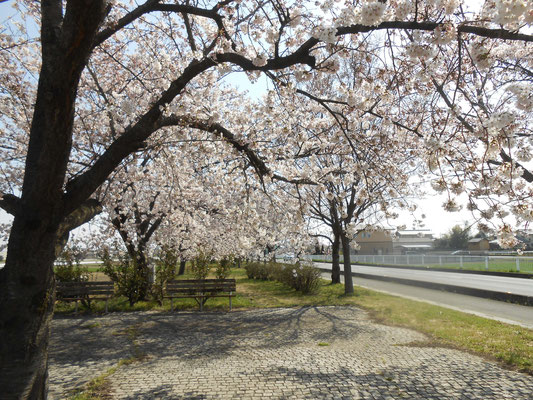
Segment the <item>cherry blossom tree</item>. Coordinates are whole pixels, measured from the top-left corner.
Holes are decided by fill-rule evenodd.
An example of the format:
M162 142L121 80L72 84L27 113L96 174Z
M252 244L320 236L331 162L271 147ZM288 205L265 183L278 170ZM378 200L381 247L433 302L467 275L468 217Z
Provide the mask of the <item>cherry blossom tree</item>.
M287 156L280 143L289 142L289 154L293 154L294 147L311 148L320 141L309 142L293 137L290 127L280 130L279 121L262 122L249 137L222 124L227 111L222 103L204 103L202 95L224 75L236 70L245 71L253 81L263 72L276 81L279 93L293 92L307 75L336 72L339 66L338 58L347 54L367 57L358 47L371 36L402 49L400 54L392 51L382 74L393 73L399 77L391 96L372 108L367 106L388 93L370 83L358 93L348 93L347 99L362 117L370 111L425 138L430 149L439 148L440 137L432 137L445 115L433 120L427 108L417 121L405 117L401 94L406 90L419 97L430 85L418 84L406 63L399 65L404 53L431 58L439 45L461 60L467 57L463 43L474 42L473 60L491 62L491 55L513 64L512 54L529 47L533 37L526 32L533 16L530 2L489 0L481 14L467 12L458 0L400 2L356 1L347 3L326 1L318 5L304 0L259 2L238 0L185 2L150 0L135 5L124 2L55 0L15 2L19 15L0 33L1 158L4 177L0 189L0 207L15 217L10 231L6 264L0 272L0 385L6 398L46 398L47 347L54 300L53 266L58 241L100 211L101 204L92 196L130 155L145 148L150 138L172 127L187 127L218 134L237 151L245 154L255 172L267 182L283 179L302 183L309 180L296 174L300 168L282 168ZM462 66L441 63L447 52L438 53L437 66L429 64L441 85L445 77L458 75ZM515 170L515 152L507 151L493 162L502 162L503 169ZM462 136L472 138L476 133L446 129L443 138ZM520 104L530 98L530 89L511 91ZM33 24L41 28L38 39L25 29ZM91 114L92 98L99 98L100 110ZM527 180L527 167L511 177ZM283 111L267 110L273 119ZM95 91L86 83L91 81L102 89ZM455 153L459 159L469 151ZM511 126L496 124L498 130ZM246 120L253 112L239 116ZM452 96L452 105L461 103ZM422 42L414 33L421 32Z

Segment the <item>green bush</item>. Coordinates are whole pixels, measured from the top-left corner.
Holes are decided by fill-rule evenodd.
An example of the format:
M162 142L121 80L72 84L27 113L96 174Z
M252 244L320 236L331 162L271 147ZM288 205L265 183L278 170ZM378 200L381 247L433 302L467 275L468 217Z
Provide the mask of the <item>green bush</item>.
M83 257L80 253L76 251L76 248L70 247L65 247L65 248L57 259L54 268L54 273L57 281L62 282L85 282L89 280L91 275L87 267L82 267L80 263ZM89 297L87 297L81 299L81 304L89 309L91 305Z
M152 298L161 305L164 295L164 291L167 283L175 278L176 274L176 268L179 261L179 258L175 250L168 247L163 247L155 260L155 279L151 287Z
M146 278L143 273L143 271L139 268L135 259L129 256L127 253L118 257L119 258L118 262L114 262L111 258L108 249L104 249L102 256L103 266L102 271L115 283L117 294L127 297L130 305L132 306L141 299L144 285L146 285Z
M209 273L210 267L211 255L207 254L202 251L200 251L196 257L192 261L191 266L191 270L195 278L199 280L205 279Z
M309 263L303 263L299 262L293 265L289 264L283 264L271 262L270 263L252 262L245 265L245 269L249 279L275 280L285 284L305 294L312 293L316 291L319 285L320 275L320 271Z
M230 257L225 257L221 260L218 262L215 273L217 279L225 279L229 276L230 270L233 264L234 264L234 260L233 256L228 256Z
M289 285L295 289L295 290L300 291L305 294L313 293L318 289L320 278L320 270L308 263L297 262L291 272L291 279Z
M251 262L246 264L245 268L247 275L249 279L272 280L273 278L273 270L271 265L260 262Z
M256 267L255 262L249 262L245 264L245 269L248 279L256 279Z
M292 275L292 271L293 267L291 264L275 263L277 264L273 265L274 271L274 278L275 280L290 286L292 287L291 283L293 278Z
M56 279L61 282L79 282L88 281L91 275L87 267L82 267L80 263L81 259L78 255L75 250L69 247L66 247L57 259L54 271Z

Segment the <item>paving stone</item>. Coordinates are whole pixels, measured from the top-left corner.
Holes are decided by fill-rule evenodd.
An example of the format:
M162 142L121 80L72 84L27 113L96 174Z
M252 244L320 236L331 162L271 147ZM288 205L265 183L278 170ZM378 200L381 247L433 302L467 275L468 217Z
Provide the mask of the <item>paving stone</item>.
M427 339L422 334L406 329L381 325L371 321L365 312L354 307L309 307L302 308L235 311L228 313L191 312L169 313L145 312L108 314L104 316L60 318L54 319L50 353L50 399L64 399L70 390L83 384L139 351L146 355L143 361L123 366L109 377L112 399L346 399L484 399L502 399L531 400L533 381L530 376L505 369L481 358L452 349L412 346L408 343ZM128 335L128 328L137 331L135 347ZM324 341L330 346L317 346Z

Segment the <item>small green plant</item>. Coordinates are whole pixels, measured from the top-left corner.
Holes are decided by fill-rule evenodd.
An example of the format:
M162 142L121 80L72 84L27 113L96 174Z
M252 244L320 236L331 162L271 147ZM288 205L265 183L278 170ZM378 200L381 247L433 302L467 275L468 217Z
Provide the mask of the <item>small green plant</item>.
M320 280L320 271L311 264L307 263L297 262L292 270L292 277L288 283L292 287L298 291L300 291L305 294L309 294L315 292L318 288Z
M218 262L215 273L217 279L225 279L229 276L230 270L232 266L234 263L234 257L232 256L228 256L223 258Z
M118 262L113 261L107 248L105 248L102 255L103 266L102 271L115 283L118 295L122 295L128 298L131 307L132 306L141 299L142 291L143 286L146 284L146 277L142 270L139 268L135 259L126 254L118 256Z
M192 262L191 269L195 279L201 280L206 278L209 273L210 267L211 255L206 253L203 251L199 251L199 252Z
M69 246L64 248L57 260L54 269L56 280L60 282L85 282L89 280L91 275L87 267L81 267L81 261L83 256L75 246ZM91 303L89 298L87 297L81 299L81 304L85 307L90 308Z
M77 252L75 248L70 247L66 247L57 259L54 271L56 279L61 282L79 282L88 281L90 277L90 274L87 267L82 267L80 263L81 263L82 256Z
M152 286L152 298L161 306L163 301L165 287L167 283L175 278L176 274L176 268L179 261L179 257L174 249L167 247L163 247L155 261L155 279Z

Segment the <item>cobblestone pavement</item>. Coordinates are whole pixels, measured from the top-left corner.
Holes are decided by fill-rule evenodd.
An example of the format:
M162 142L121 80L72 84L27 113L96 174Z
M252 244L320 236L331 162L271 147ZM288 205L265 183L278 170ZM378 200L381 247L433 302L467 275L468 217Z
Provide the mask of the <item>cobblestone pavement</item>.
M102 373L122 359L141 352L146 355L143 361L120 367L110 378L112 399L442 399L533 399L533 379L527 375L503 369L496 364L460 351L428 346L424 335L410 330L373 323L364 311L351 307L312 307L295 309L273 309L219 313L159 313L147 312L111 314L98 317L56 318L53 324L50 369L50 398L64 399L68 390L84 383Z

